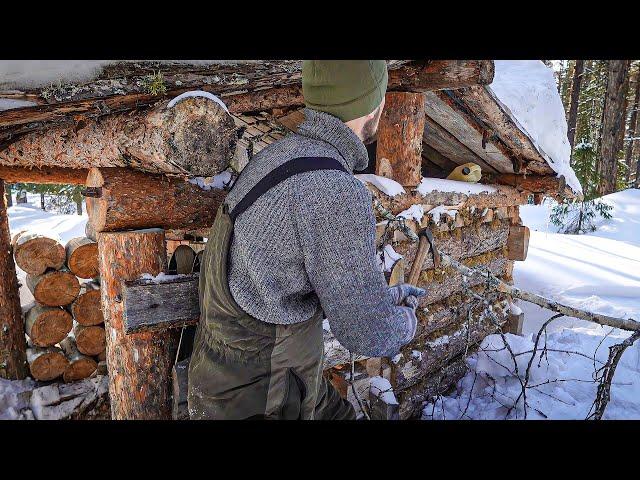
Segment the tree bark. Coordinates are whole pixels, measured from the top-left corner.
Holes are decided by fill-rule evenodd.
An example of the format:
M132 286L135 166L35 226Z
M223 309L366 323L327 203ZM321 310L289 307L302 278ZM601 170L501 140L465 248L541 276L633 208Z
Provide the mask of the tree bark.
M66 259L67 266L72 273L78 277L85 279L97 277L99 273L97 243L86 237L78 237L69 240L65 247Z
M621 148L620 142L621 136L624 132L625 120L625 111L624 107L628 86L628 80L629 60L609 60L607 85L603 116L600 145L600 159L598 171L600 178L598 192L601 196L616 192L618 166L618 154Z
M414 62L395 70L389 71L389 90L420 92L447 89L456 89L478 85L488 85L493 81L495 70L493 61L489 60L431 60Z
M36 347L27 349L27 359L31 375L34 379L42 381L48 381L53 380L59 377L63 374L69 363L60 348L56 347L51 347L41 348Z
M96 197L87 197L87 210L89 219L87 230L98 232L151 228L194 230L211 227L219 205L226 195L225 191L214 189L206 191L195 185L183 180L155 174L146 174L123 168L92 168L87 178L87 187L97 188Z
M404 186L416 186L421 182L422 143L425 121L425 96L421 93L391 92L386 94L386 102L380 121L378 132L376 158L376 174L393 179Z
M136 279L145 273L156 276L166 267L166 254L164 232L158 228L149 230L98 234L99 258L101 277L102 301L107 332L107 359L109 370L109 389L113 419L170 419L172 410L171 393L171 371L176 351L179 331L125 335L124 328L122 293L122 282Z
M101 308L100 286L92 282L86 282L81 287L81 292L71 305L70 310L75 321L79 324L83 326L99 325L103 323L104 319Z
M26 346L15 265L13 259L7 212L4 200L0 204L0 377L14 380L25 378L27 374L26 359ZM4 181L0 178L0 191L4 191Z
M578 106L582 79L584 68L584 60L576 60L575 64L571 90L570 105L568 117L568 139L571 146L571 151L573 152L575 141L576 129L578 113Z
M633 153L636 141L633 139L638 131L637 125L638 123L638 110L640 107L640 71L636 76L636 81L634 93L634 97L629 124L628 135L630 138L626 147L625 156L625 161L627 168L626 183L629 184L630 176L632 171Z
M50 307L34 304L27 312L25 316L25 330L33 345L39 347L47 347L55 345L64 339L71 330L73 325L73 321L71 315L66 311L58 307Z
M32 275L28 274L26 278L26 284L37 302L45 306L65 306L70 304L78 295L80 290L80 286L77 278L72 273L65 271L51 271L40 275Z
M19 166L10 166L0 165L0 177L8 182L15 183L60 184L85 185L88 169L83 169L65 168L52 166L50 167L39 167L27 168Z
M5 183L4 192L5 190L6 205L7 207L11 207L13 205L11 184L9 183ZM0 178L4 178L1 174L0 172Z
M15 234L13 240L13 249L15 261L18 266L28 274L35 275L41 275L48 269L54 269L58 270L64 266L65 258L65 252L64 248L56 238L47 237L39 233L25 231Z
M566 182L564 176L555 176L551 175L547 176L533 175L499 174L491 177L491 182L503 185L508 185L513 187L522 192L535 193L544 193L550 196L564 195L568 195Z
M42 192L40 192L40 198L41 206L41 210L45 211L45 194Z
M69 363L63 374L63 380L66 382L71 382L87 378L92 375L97 368L97 363L95 359L89 356L83 355L78 349L75 341L72 337L68 337L61 342L60 341L60 346L64 352Z
M188 98L168 109L166 101L147 112L135 112L105 116L100 118L83 120L72 126L64 126L27 134L0 152L0 164L11 166L32 167L60 167L82 169L93 167L131 167L151 172L210 176L226 169L235 152L237 134L234 120L220 105L206 98Z

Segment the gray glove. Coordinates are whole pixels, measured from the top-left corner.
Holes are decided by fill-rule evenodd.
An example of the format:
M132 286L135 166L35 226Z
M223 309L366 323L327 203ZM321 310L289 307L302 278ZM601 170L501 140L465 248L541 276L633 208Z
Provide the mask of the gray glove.
M406 299L410 296L417 297L422 296L426 294L426 290L421 288L415 287L409 284L400 284L389 288L389 293L391 294L394 304L400 306L406 303ZM417 308L417 302L416 305Z

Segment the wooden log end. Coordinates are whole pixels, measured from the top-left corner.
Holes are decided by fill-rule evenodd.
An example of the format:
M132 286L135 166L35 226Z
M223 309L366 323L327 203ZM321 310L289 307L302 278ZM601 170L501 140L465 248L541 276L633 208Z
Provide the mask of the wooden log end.
M100 326L87 326L77 325L74 329L74 334L76 341L78 351L84 355L95 356L103 352L106 347L105 329Z
M93 278L99 275L98 258L97 243L86 237L79 237L70 240L65 247L67 266L72 273L78 277L85 279Z
M40 347L48 347L56 344L63 340L72 329L73 324L71 315L63 309L54 307L50 308L43 308L39 306L34 306L27 314L27 332L33 345Z
M31 348L27 349L27 358L31 374L34 379L42 381L48 381L53 380L61 376L64 372L69 362L59 348L54 347L50 347L45 349L39 348Z
M62 306L69 305L78 295L80 291L80 285L76 276L69 272L61 271L53 271L37 276L27 275L27 285L37 302L46 306Z
M83 326L88 326L99 325L104 322L104 318L101 308L101 294L99 289L90 289L79 295L77 299L72 303L71 310L74 320L79 324Z
M28 274L35 275L41 275L48 269L53 269L57 270L63 267L66 258L64 248L59 242L54 239L34 234L23 234L14 239L14 258L18 266Z
M68 366L65 369L63 375L63 380L66 382L76 381L90 377L98 368L98 363L92 358L88 356L83 356L81 357L69 362Z

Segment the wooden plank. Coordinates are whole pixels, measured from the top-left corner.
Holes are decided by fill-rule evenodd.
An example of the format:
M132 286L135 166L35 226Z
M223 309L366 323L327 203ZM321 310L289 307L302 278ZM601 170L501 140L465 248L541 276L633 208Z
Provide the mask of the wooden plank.
M444 172L448 174L459 165L446 157L429 145L423 141L423 148L422 155L431 162L436 165Z
M513 173L513 164L510 158L503 153L504 152L489 139L489 131L483 130L464 112L455 108L455 103L443 92L426 92L425 112L460 141L464 145L490 165L500 172Z
M124 329L127 334L146 331L156 331L196 324L199 319L200 313L198 299L198 288L199 274L168 276L161 280L156 281L148 280L138 280L127 282L123 285L124 321Z
M386 94L386 100L378 130L376 157L376 174L390 178L405 186L417 186L421 180L421 154L425 120L424 109L425 102L423 93L391 92Z
M518 261L524 261L527 257L530 234L529 228L525 226L512 225L509 230L509 235L507 241L507 259Z
M458 140L454 135L449 132L433 119L428 114L425 118L425 125L423 141L444 156L459 165L471 162L478 164L485 171L490 173L498 171L488 164L472 151Z

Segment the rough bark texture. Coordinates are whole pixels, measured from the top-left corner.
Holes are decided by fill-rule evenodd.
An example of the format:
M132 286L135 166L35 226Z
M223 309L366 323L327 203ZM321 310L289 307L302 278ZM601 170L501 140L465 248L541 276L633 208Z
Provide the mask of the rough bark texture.
M21 312L19 292L15 266L13 259L7 213L4 198L0 202L0 377L10 379L24 379L27 373L26 362L26 346ZM4 192L4 182L0 178L0 192Z
M78 349L75 341L72 337L68 337L60 343L60 346L64 352L69 363L63 374L63 380L66 382L71 382L87 378L95 372L97 368L97 364L96 360L89 356L83 355Z
M70 310L75 321L79 324L85 326L98 325L103 323L104 319L101 308L101 301L100 286L92 282L87 282L81 286L81 290L79 295L71 305Z
M64 126L26 135L0 152L0 164L12 166L35 167L47 166L73 168L108 167L133 167L144 171L179 174L213 175L225 169L233 156L237 140L236 128L232 117L213 101L203 98L188 98L168 109L165 102L148 112L105 116L96 120L90 119L82 121L71 127Z
M66 257L66 262L67 266L72 273L78 277L85 279L94 278L99 274L98 264L97 243L86 237L78 237L69 240L65 247Z
M25 330L33 345L39 347L46 347L55 345L64 339L71 330L73 326L73 321L71 315L66 311L58 307L47 307L40 305L34 304L27 312L25 316Z
M213 189L206 191L197 186L182 179L170 178L163 175L142 173L123 168L96 168L90 170L87 180L87 186L99 188L99 197L87 197L87 208L89 219L87 230L98 232L131 229L156 228L192 230L211 227L218 207L225 195L225 191Z
M32 233L25 231L15 235L13 239L13 251L16 264L24 271L28 274L35 275L41 275L48 269L52 268L57 270L63 267L65 260L65 254L64 247L59 243L57 239L47 237L38 233Z
M77 278L69 272L63 271L50 271L40 275L27 275L26 280L27 286L33 295L36 301L42 305L49 306L64 306L68 305L78 296L80 289L80 285Z
M377 141L376 162L376 174L393 179L404 186L417 186L421 180L421 165L422 139L425 121L425 98L423 93L391 92L386 94L385 106L379 124Z
M27 349L27 359L31 375L34 379L42 381L48 381L53 380L61 376L64 372L69 363L60 348L56 347L51 347L41 348L36 347Z
M640 108L640 71L636 76L636 80L634 94L634 101L633 101L627 136L632 139L627 142L625 153L625 163L628 169L626 178L628 185L630 178L633 168L633 156L634 146L637 140L633 140L638 132L638 111Z
M77 347L80 353L90 356L94 356L99 354L106 349L105 328L97 325L87 326L76 324L74 328L74 335Z
M88 171L87 169L76 169L57 167L26 168L22 167L15 167L0 165L0 177L8 182L15 183L61 184L67 184L84 185Z
M560 195L565 196L574 196L573 192L567 186L564 176L559 177L555 176L525 175L506 174L496 175L491 177L491 181L501 185L506 185L511 186L522 192L533 193L542 193L555 197Z
M571 150L573 151L575 140L575 136L578 113L578 104L584 67L584 60L576 60L574 70L571 90L570 105L568 116L568 139L571 146Z
M495 70L493 61L489 60L433 60L414 62L397 70L389 71L389 90L396 90L422 92L431 90L452 89L467 87L474 85L487 85L493 81Z
M602 130L600 144L600 160L598 164L598 171L600 178L600 182L598 190L600 195L606 195L616 191L616 186L618 166L618 154L621 148L620 137L624 133L625 119L625 111L624 107L628 84L628 78L629 60L609 60L609 65L606 94L602 122Z
M99 260L101 273L102 299L107 333L107 354L110 381L109 390L111 399L112 417L116 419L170 419L172 410L171 393L171 371L176 351L179 332L145 333L126 335L124 331L122 293L122 282L139 278L144 272L156 276L163 270L166 264L166 254L163 231L158 229L139 231L98 234Z

